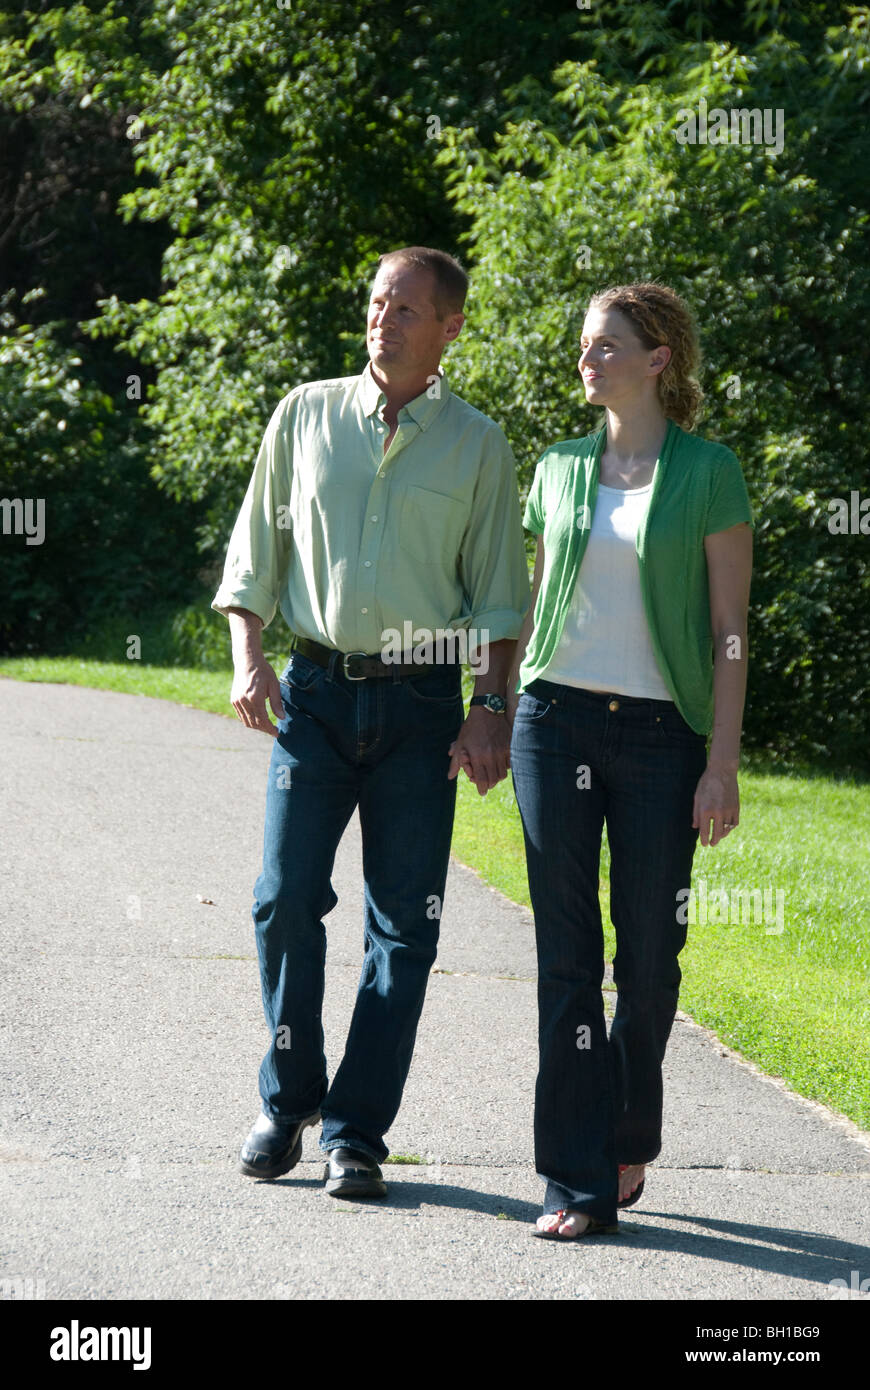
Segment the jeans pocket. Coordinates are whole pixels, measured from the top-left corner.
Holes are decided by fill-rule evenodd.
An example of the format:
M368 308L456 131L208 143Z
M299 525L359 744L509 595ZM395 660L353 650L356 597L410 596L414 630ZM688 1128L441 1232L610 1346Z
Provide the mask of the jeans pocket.
M298 653L294 653L291 658L281 678L281 684L289 685L298 690L308 690L318 678L324 674L325 668L321 667L310 659Z
M518 703L515 719L537 721L543 719L553 708L553 703L550 699L545 700L527 690L521 693Z
M675 705L671 708L666 707L653 716L654 726L662 743L681 744L687 746L697 746L706 744L706 736L695 732L683 717Z
M457 702L461 703L461 683L457 668L444 666L421 675L403 679L402 683L412 700L419 704L434 707L449 708Z

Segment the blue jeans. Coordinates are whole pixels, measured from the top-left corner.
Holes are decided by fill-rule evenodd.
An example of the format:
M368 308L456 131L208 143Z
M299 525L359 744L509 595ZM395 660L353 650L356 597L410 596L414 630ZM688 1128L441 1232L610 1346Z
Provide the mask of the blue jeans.
M352 1147L381 1162L389 1152L382 1139L397 1114L409 1067L429 975L435 959L452 832L457 783L448 780L448 749L463 721L460 668L452 664L409 679L348 680L335 656L327 669L294 652L281 681L285 711L271 758L266 805L263 870L256 884L253 910L265 1016L273 1039L260 1068L259 1081L264 1113L280 1121L297 1122L320 1109L323 1119L321 1148ZM330 878L338 843L356 806L361 822L365 895L363 968L343 1059L328 1084L321 1017L326 949L324 918L337 902Z
M538 952L539 1060L535 1108L535 1167L546 1183L544 1212L573 1208L609 1224L616 1219L617 1165L648 1163L660 1153L662 1109L661 1066L677 1006L681 975L677 959L687 935L677 919L678 889L688 888L698 831L692 828L693 795L706 763L706 740L692 731L671 702L607 695L537 680L520 697L512 738L512 774L523 825ZM611 854L611 915L618 944L612 970L619 998L608 1039L601 992L604 970L603 935L598 893L601 834L605 822Z

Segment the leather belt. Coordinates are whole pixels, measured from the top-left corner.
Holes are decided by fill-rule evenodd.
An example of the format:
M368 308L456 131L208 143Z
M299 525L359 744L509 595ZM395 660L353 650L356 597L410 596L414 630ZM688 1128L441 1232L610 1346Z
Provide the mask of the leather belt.
M323 667L327 667L334 656L338 655L338 665L347 679L354 680L391 678L396 675L403 678L422 675L435 670L444 663L407 663L385 662L379 653L373 655L362 652L338 653L333 649L305 637L295 637L290 651L296 651Z

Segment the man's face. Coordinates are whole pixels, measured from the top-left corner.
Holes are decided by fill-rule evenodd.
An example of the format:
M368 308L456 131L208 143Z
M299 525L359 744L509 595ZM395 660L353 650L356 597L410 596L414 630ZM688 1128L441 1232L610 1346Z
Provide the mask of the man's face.
M367 319L367 347L372 365L386 378L422 376L436 371L445 345L457 336L464 320L461 312L438 319L433 301L435 282L431 272L418 266L392 260L379 269L372 290Z

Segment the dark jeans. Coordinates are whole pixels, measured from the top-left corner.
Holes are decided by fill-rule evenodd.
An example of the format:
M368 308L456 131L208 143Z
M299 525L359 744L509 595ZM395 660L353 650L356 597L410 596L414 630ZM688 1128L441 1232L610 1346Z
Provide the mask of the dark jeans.
M697 833L691 826L694 792L706 764L705 739L692 731L671 702L605 695L537 680L521 696L513 730L511 756L513 780L523 824L538 950L539 1060L535 1112L536 1168L546 1183L545 1212L573 1208L610 1223L616 1217L617 1164L649 1163L661 1149L662 1087L661 1066L676 1009L681 975L677 959L687 934L677 919L677 890L688 887ZM618 944L613 968L618 1000L608 1040L601 991L604 971L603 934L598 895L601 834L605 821L611 855L611 915Z
M444 666L420 677L351 681L334 658L326 669L295 652L281 680L285 711L271 759L266 806L263 870L255 886L254 917L264 1009L272 1040L259 1072L264 1112L277 1120L298 1121L320 1109L323 1117L322 1150L350 1146L381 1162L389 1152L382 1139L398 1112L431 968L435 959L453 823L456 783L447 779L449 748L463 720L459 666ZM328 1085L321 1018L326 950L324 918L337 902L330 880L338 842L357 805L361 823L365 897L363 966L343 1060Z

